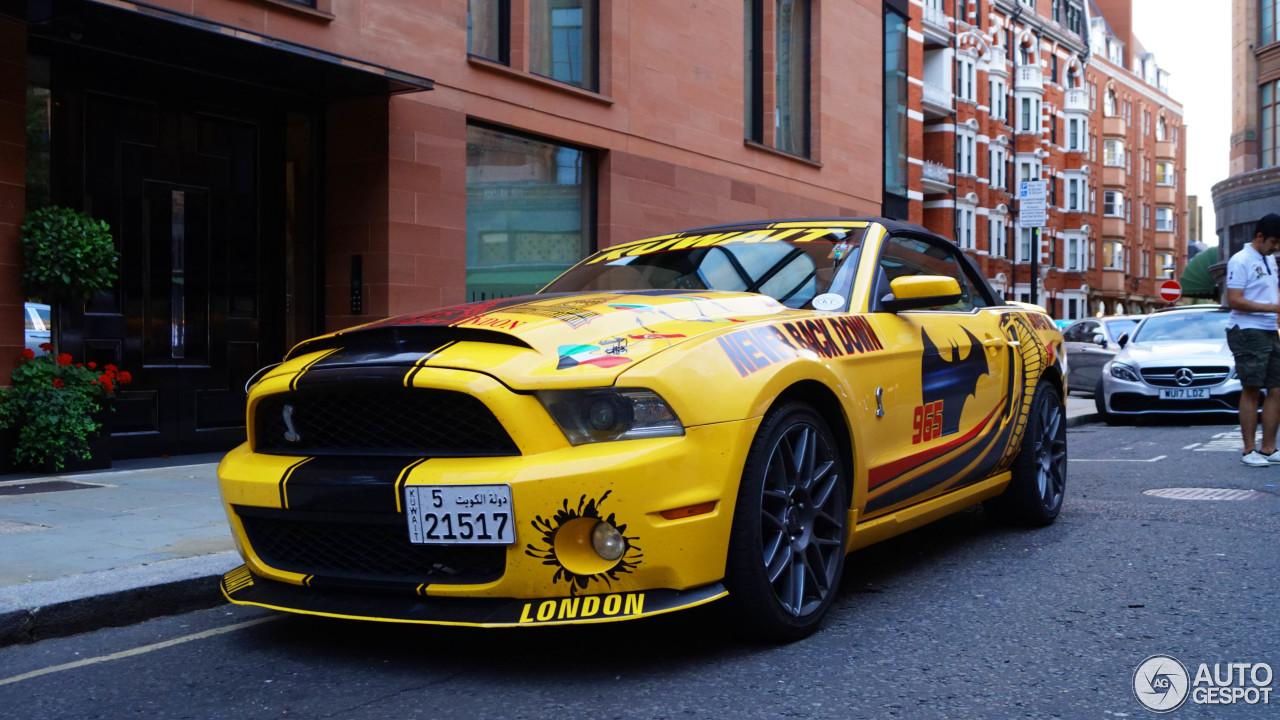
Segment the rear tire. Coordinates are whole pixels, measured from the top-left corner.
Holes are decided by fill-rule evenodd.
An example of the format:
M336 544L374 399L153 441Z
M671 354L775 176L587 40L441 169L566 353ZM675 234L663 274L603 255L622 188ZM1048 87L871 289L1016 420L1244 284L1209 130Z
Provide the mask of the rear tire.
M823 419L807 405L793 401L768 412L747 455L735 510L725 579L730 601L747 631L769 641L790 642L815 633L833 603L839 588L845 559L848 504L844 469L831 433Z
M1062 508L1065 492L1067 461L1066 420L1059 392L1049 383L1041 382L1036 389L1021 446L1011 469L1012 478L1004 493L984 502L984 509L997 521L1007 524L1026 526L1044 526L1053 523Z

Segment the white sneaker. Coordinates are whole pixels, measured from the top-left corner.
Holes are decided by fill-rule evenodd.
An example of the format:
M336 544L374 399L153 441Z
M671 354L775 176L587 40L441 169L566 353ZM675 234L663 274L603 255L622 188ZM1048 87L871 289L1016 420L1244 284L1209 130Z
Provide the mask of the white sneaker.
M1280 448L1277 451L1269 455L1262 455L1267 460L1269 464L1274 465L1280 465Z
M1253 467L1268 467L1271 463L1268 457L1275 457L1280 454L1280 449L1271 456L1262 455L1258 450L1254 450L1242 456L1241 461L1245 465ZM1277 464L1280 464L1280 457L1277 457Z

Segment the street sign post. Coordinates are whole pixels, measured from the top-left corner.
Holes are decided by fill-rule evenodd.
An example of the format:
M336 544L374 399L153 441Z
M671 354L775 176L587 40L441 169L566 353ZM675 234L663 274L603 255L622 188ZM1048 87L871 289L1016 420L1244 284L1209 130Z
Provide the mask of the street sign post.
M1181 296L1182 290L1179 282L1173 279L1169 279L1160 284L1159 290L1159 294L1162 300L1172 303L1178 300Z
M1040 228L1044 227L1047 219L1046 196L1046 186L1044 181L1023 181L1018 184L1018 228L1033 228L1030 258L1031 265L1030 290L1030 299L1032 304L1038 304L1038 293L1040 241Z
M1047 218L1046 207L1046 187L1044 181L1025 181L1019 183L1018 188L1019 211L1018 216L1018 223L1020 228L1040 228L1045 226Z

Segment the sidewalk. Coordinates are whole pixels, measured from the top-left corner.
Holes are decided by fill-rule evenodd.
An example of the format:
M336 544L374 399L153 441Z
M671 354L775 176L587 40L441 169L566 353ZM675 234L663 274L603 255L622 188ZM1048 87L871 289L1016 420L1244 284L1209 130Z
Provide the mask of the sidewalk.
M117 461L109 471L61 475L0 475L0 646L139 622L157 616L213 606L224 602L217 585L222 574L240 565L219 498L215 471L220 455L199 455L162 459ZM1096 420L1092 398L1067 397L1068 427Z

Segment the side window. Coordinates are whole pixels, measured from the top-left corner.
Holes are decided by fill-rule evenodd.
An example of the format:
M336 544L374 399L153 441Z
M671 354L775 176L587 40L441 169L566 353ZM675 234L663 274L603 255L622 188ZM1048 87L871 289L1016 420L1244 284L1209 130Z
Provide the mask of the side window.
M889 293L892 280L901 277L923 275L944 276L954 278L961 288L962 298L957 303L937 309L947 311L966 311L988 306L989 302L970 275L968 265L957 249L951 245L923 238L904 235L895 235L888 238L882 247L878 267L875 297L880 298Z
M1084 334L1084 329L1085 323L1076 323L1072 325L1064 332L1063 337L1064 341L1071 342L1083 342Z

